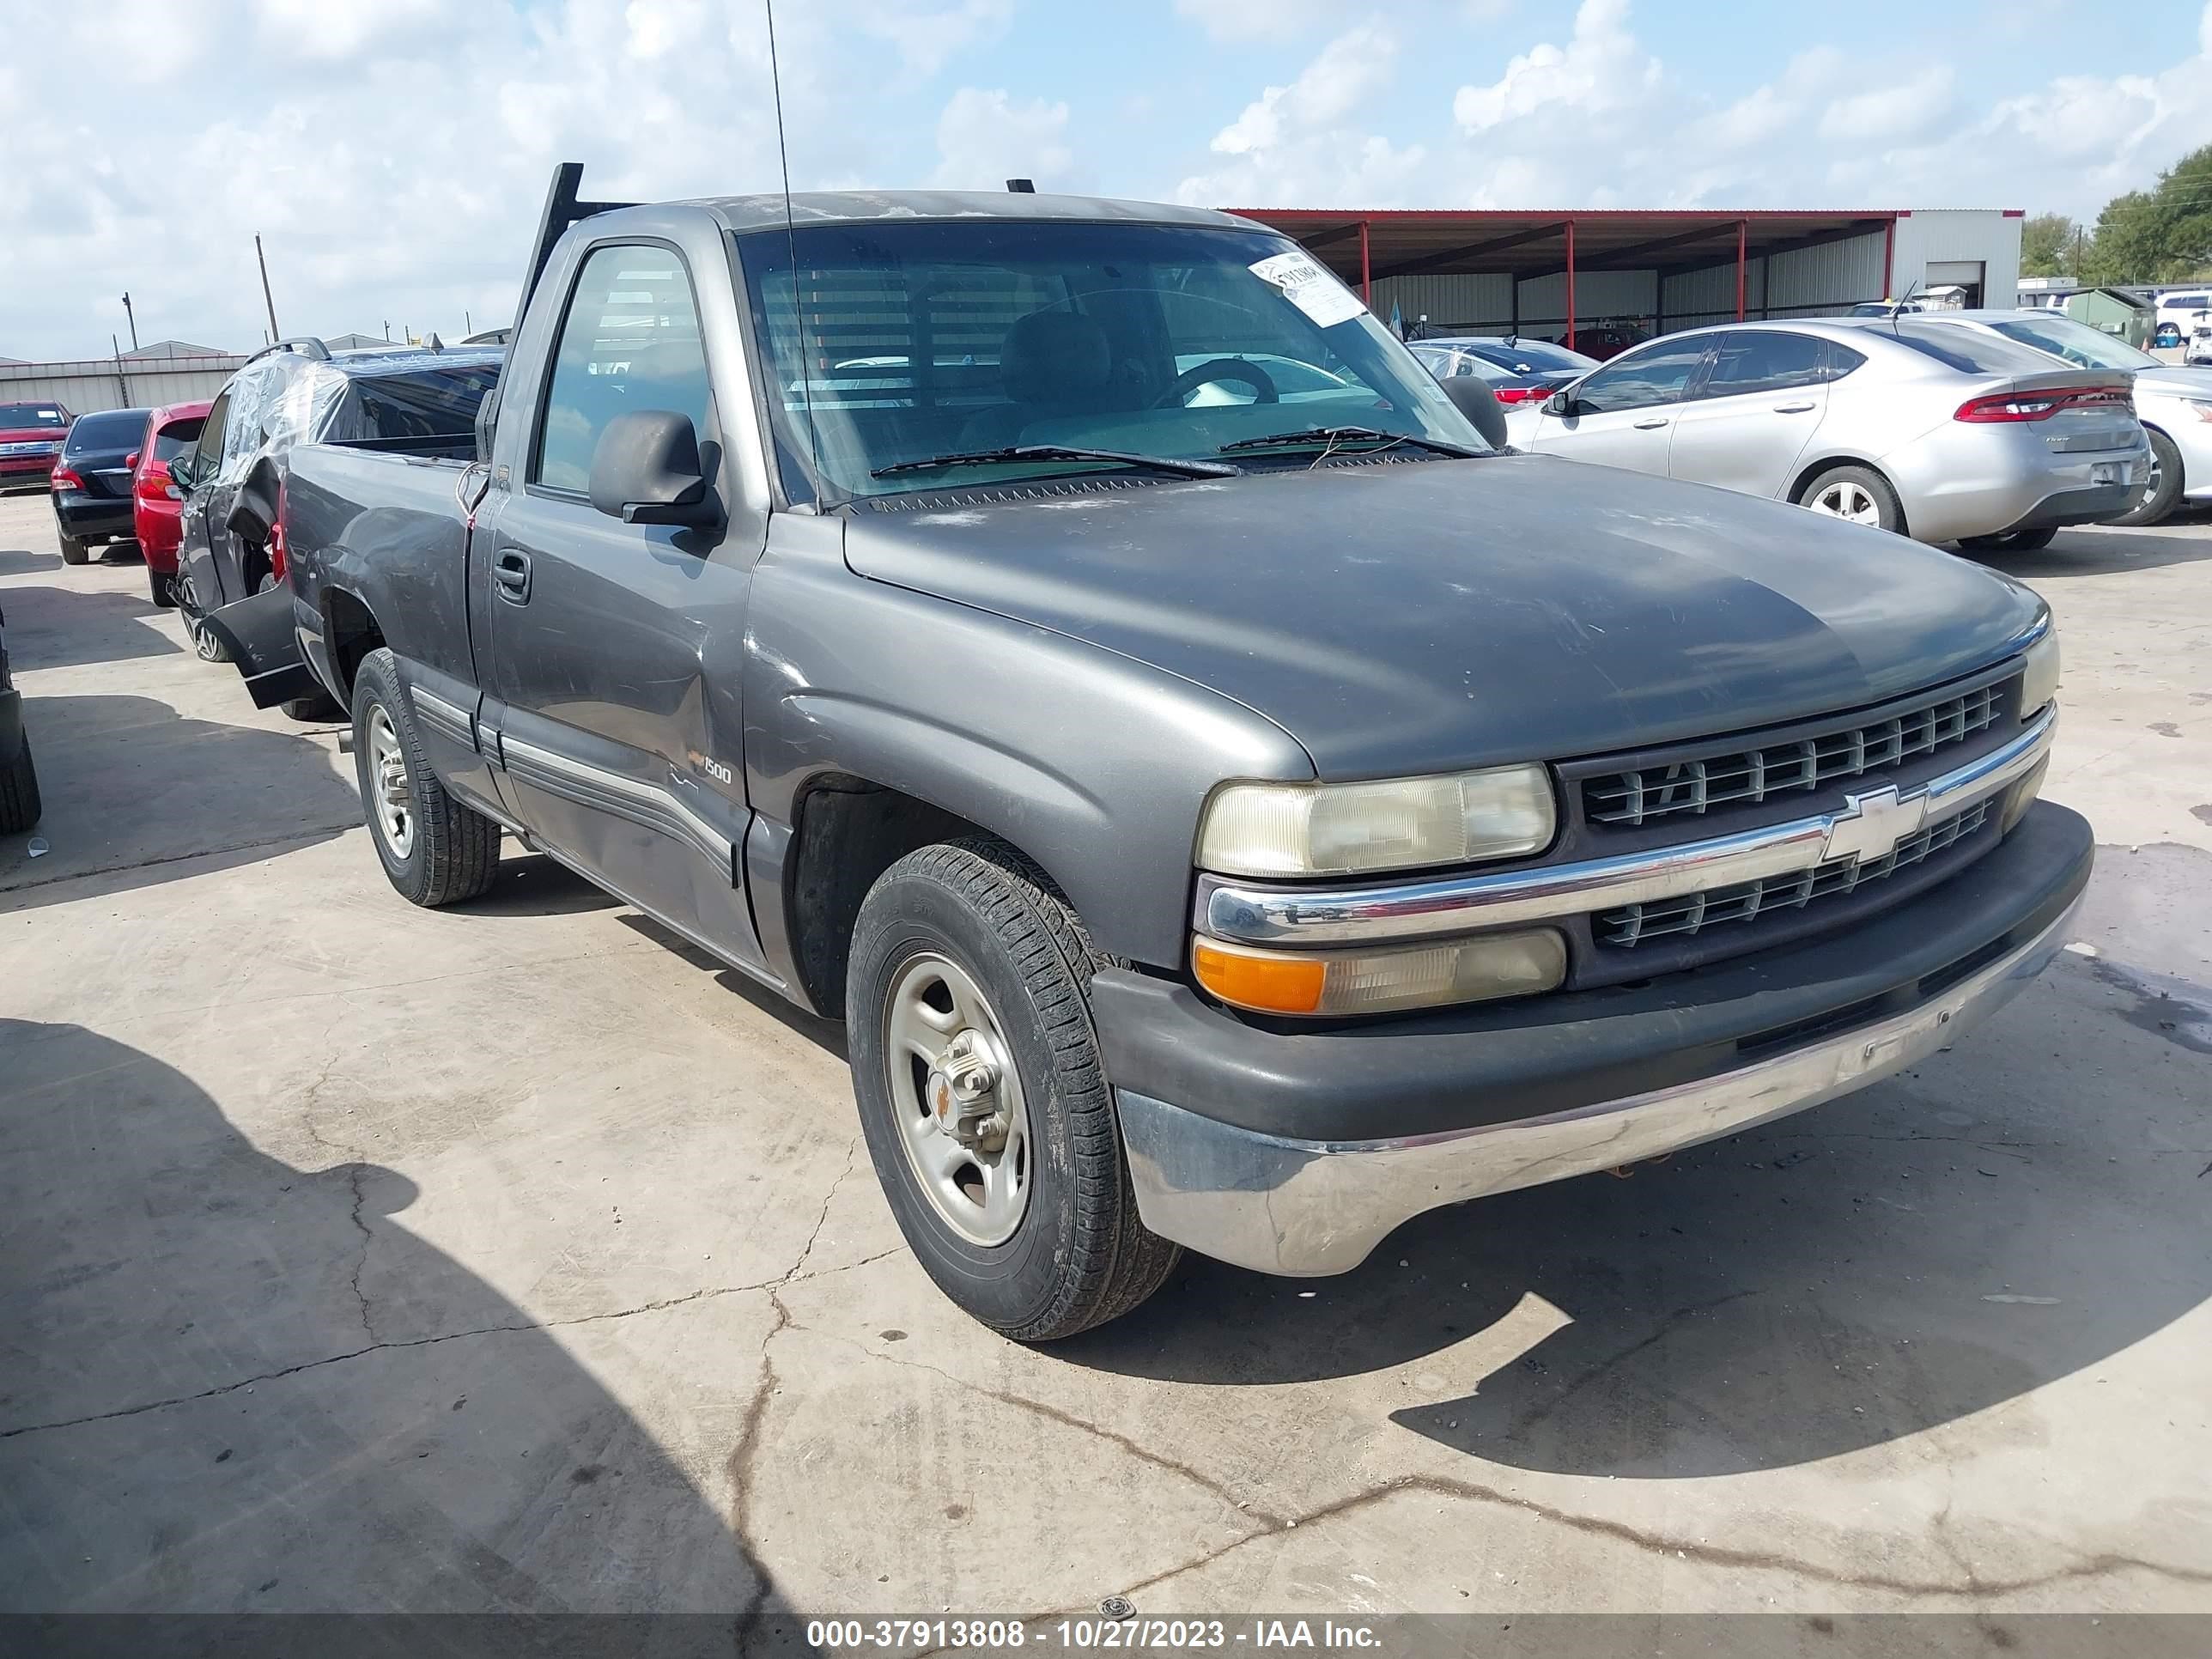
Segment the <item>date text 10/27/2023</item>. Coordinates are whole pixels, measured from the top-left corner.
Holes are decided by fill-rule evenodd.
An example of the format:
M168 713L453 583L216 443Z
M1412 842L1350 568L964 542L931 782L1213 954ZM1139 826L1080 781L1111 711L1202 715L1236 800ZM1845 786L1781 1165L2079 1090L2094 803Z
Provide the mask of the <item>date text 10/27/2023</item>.
M1076 1618L1034 1621L947 1616L931 1619L837 1619L810 1620L805 1629L808 1644L824 1651L861 1650L901 1652L950 1649L990 1652L1031 1648L1050 1650L1171 1650L1243 1648L1262 1650L1330 1649L1373 1651L1382 1647L1382 1637L1370 1625L1328 1620L1254 1618L1232 1621L1217 1619Z

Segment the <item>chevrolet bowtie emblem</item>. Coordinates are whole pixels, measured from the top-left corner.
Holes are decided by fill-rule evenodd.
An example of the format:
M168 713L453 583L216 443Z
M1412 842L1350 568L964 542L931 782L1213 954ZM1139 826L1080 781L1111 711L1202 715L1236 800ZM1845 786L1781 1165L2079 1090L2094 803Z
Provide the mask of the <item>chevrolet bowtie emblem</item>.
M1927 799L1923 791L1902 798L1893 785L1847 797L1845 810L1835 817L1828 829L1823 851L1823 862L1850 857L1867 861L1881 859L1893 850L1899 842L1921 830L1927 814Z

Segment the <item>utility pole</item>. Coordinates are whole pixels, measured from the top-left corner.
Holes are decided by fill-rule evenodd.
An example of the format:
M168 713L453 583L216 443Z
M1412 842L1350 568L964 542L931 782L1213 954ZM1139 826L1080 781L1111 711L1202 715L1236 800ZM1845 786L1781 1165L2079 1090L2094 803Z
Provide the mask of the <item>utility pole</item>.
M125 291L121 296L121 302L130 321L130 331L132 336L134 354L141 348L135 325L135 316L130 295Z
M257 257L268 317L270 342L282 337L278 331L270 288L261 238L258 233L254 237Z

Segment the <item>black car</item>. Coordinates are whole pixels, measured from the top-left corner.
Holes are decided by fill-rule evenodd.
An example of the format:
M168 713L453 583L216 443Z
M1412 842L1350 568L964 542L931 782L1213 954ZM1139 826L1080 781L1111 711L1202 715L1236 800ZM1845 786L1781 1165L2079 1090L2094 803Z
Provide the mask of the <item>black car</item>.
M174 594L189 623L197 653L208 661L228 660L228 646L221 634L203 625L207 614L262 590L283 575L283 550L232 528L230 521L241 489L250 486L274 502L295 445L323 442L406 450L416 454L472 455L477 409L497 379L505 352L495 346L331 351L319 339L299 337L266 348L235 374L214 401L195 447L169 460L170 478L185 494Z
M85 564L90 544L135 541L133 472L151 411L144 407L85 414L76 420L54 464L50 483L61 553L65 564Z
M1414 356L1441 381L1471 375L1488 381L1499 404L1507 405L1540 401L1599 365L1597 360L1553 343L1523 337L1466 337L1422 340L1411 347Z
M13 685L4 641L4 631L0 631L0 834L16 834L33 827L41 814L41 804L28 743L22 726L21 694ZM0 630L4 630L4 617L0 617Z

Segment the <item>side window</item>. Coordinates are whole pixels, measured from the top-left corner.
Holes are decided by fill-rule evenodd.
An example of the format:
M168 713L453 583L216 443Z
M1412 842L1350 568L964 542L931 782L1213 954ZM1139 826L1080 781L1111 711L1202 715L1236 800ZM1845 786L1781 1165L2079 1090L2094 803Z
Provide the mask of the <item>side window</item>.
M602 431L617 415L636 410L669 410L688 416L703 443L714 435L708 377L694 294L683 262L670 250L652 246L617 245L596 248L585 261L562 326L532 467L532 479L551 489L580 493L586 489L593 453Z
M1827 378L1830 381L1839 380L1863 366L1867 360L1864 355L1853 349L1831 340L1827 344L1828 360Z
M1706 398L1768 393L1789 388L1821 384L1826 380L1826 342L1820 338L1779 331L1735 331L1723 337L1702 394Z
M1709 336L1656 343L1622 356L1583 379L1575 393L1578 413L1606 413L1678 402L1711 343Z
M232 390L227 387L215 400L203 422L192 454L191 467L196 478L203 483L212 478L222 458L225 430L232 404Z

